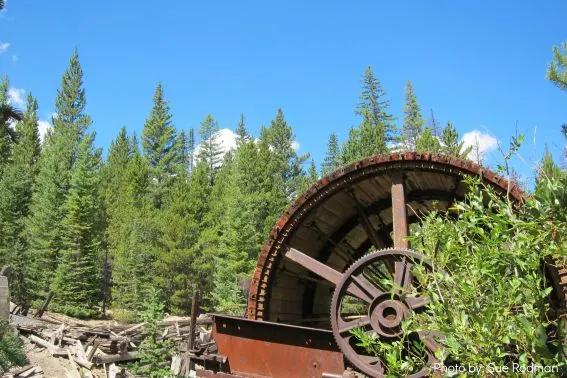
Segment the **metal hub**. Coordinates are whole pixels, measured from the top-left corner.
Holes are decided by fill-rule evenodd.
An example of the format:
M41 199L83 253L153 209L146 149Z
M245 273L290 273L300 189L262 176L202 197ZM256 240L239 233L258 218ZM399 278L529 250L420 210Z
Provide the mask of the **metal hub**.
M369 316L372 329L379 335L385 337L397 337L401 335L402 331L400 326L402 321L409 313L409 309L406 304L401 301L398 295L393 295L386 293L375 299L369 307Z

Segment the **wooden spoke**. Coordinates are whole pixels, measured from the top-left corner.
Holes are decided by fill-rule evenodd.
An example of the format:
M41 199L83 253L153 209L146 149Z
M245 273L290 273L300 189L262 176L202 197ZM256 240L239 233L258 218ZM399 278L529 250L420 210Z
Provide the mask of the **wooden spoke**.
M391 189L393 220L394 242L394 248L405 249L409 248L407 239L408 233L408 226L406 209L405 194L403 179L403 172L397 172L392 175L392 185Z
M372 299L376 298L380 295L384 293L362 275L362 273L358 275L354 275L351 277L354 283L370 296Z
M385 247L384 243L381 239L378 233L372 224L364 208L360 203L354 194L355 193L350 192L351 196L355 203L355 207L362 225L370 240L376 249L379 249Z
M339 333L342 335L346 333L350 336L350 331L355 329L358 328L365 327L370 324L370 320L369 316L365 316L363 317L355 320L349 321L345 321L341 319L338 321L339 329Z
M342 273L339 272L313 258L294 248L289 248L286 253L285 257L294 262L302 266L311 272L316 274L337 286L342 278ZM373 300L359 288L351 284L347 289L348 293L368 303L369 303Z
M405 297L405 302L412 310L416 310L425 306L430 303L430 299L421 297Z
M405 257L400 261L395 261L394 278L394 290L399 291L399 290L403 291L408 292L410 291L411 283L411 277L412 279L411 270L414 264L407 262Z

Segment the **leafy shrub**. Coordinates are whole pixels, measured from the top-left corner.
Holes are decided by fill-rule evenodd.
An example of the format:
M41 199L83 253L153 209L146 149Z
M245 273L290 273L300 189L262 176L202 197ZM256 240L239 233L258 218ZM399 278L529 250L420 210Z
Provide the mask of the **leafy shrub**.
M27 363L27 359L22 350L22 341L14 333L7 321L1 319L0 324L0 373L5 373L11 368L17 366L22 366Z
M171 356L171 343L161 337L163 331L159 325L163 319L165 306L160 297L159 291L154 288L150 288L146 290L145 300L143 305L144 309L140 314L141 320L146 323L143 330L143 334L144 338L139 349L139 362L132 366L132 370L138 375L156 378L170 377L171 373L168 362Z
M552 289L546 277L544 263L548 258L565 259L567 246L564 236L567 230L565 218L565 185L552 179L545 179L539 195L531 199L520 209L514 209L512 205L472 179L468 182L472 189L465 201L458 203L447 214L432 213L425 216L420 225L412 229L411 243L413 249L421 251L432 263L436 271L427 271L418 266L414 267L418 281L427 288L432 300L427 311L405 321L403 325L406 335L423 330L438 332L445 337L439 339L443 346L436 356L447 365L495 367L516 365L523 368L535 365L554 367L565 372L565 355L560 341L566 336L558 334L559 326L555 316L550 316L550 294ZM420 353L402 353L407 347L402 340L390 344L359 331L354 331L361 347L382 357L391 376L402 376L419 368ZM538 371L534 376L546 376L546 372ZM557 370L549 376L559 375Z

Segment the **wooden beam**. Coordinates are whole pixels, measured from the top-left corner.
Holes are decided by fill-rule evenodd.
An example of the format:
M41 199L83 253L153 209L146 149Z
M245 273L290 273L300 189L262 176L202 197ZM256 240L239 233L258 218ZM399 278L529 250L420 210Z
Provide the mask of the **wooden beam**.
M406 207L406 201L405 197L403 172L397 172L392 175L392 185L391 189L392 201L393 226L394 236L394 247L400 249L407 249L409 246L407 239L408 233L408 225Z

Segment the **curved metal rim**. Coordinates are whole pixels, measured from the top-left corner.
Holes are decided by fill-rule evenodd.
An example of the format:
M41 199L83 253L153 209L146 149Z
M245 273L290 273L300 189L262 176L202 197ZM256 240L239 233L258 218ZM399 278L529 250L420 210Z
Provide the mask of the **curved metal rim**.
M483 182L500 191L503 196L507 193L514 202L521 202L525 196L518 186L509 184L505 178L494 173L473 162L446 155L426 153L407 152L374 156L366 158L339 169L322 178L303 193L286 211L279 219L270 233L268 240L260 252L255 272L251 282L246 315L249 319L268 320L268 308L270 293L270 284L273 270L278 264L285 247L285 243L312 208L345 187L381 172L408 169L452 173L456 176L481 176Z

